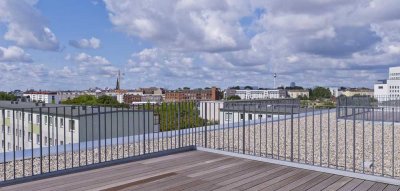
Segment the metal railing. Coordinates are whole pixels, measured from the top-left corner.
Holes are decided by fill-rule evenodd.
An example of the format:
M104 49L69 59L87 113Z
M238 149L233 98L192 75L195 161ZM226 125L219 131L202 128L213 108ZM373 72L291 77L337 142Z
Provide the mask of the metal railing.
M26 108L0 108L1 139L5 143L1 145L0 162L0 180L5 182L37 175L77 168L166 151L189 147L201 147L261 157L346 171L398 179L400 175L400 144L399 140L400 132L400 111L397 107L339 106L335 109L302 108L300 104L265 104L261 108L259 102L248 101L232 106L233 102L228 102L230 107L225 107L227 102L182 102L142 105L129 108L118 108L102 106L50 106ZM344 118L337 116L339 110L347 110L347 114Z

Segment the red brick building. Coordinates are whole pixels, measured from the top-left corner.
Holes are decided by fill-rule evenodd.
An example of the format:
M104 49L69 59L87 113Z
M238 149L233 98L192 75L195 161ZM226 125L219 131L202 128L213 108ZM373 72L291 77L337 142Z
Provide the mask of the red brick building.
M208 100L217 100L221 99L220 96L220 92L218 88L214 87L210 88L212 89L208 89L202 90L204 89L190 90L183 90L171 91L167 91L165 94L165 100L166 102L185 101L190 101L199 100L203 101Z

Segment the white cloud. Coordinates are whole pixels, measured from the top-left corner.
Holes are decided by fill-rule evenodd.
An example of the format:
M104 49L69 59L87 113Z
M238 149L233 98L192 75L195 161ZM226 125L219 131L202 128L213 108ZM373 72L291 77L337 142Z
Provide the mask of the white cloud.
M31 62L33 61L28 53L27 53L22 49L16 46L11 46L7 48L5 47L1 47L0 45L0 62Z
M5 23L7 27L7 31L4 35L4 39L6 40L15 42L18 46L27 48L31 48L45 50L59 50L59 44L58 40L55 35L48 26L47 22L45 20L41 14L34 6L35 1L27 1L21 0L17 1L13 0L2 0L0 3L0 22Z
M94 38L96 37L92 37L89 39L81 39L77 41L76 40L72 40L68 43L72 46L76 48L87 48L96 49L100 48L101 43L100 39Z
M240 20L243 15L251 14L250 6L246 3L241 1L216 1L212 0L192 1L180 1L176 0L164 1L136 1L126 0L119 2L109 0L105 0L107 10L109 11L109 18L113 25L119 30L124 32L129 35L138 36L144 39L149 40L164 48L183 51L191 51L220 52L234 50L239 50L248 47L248 40L240 24Z
M80 53L72 57L67 55L66 57L67 61L68 59L72 59L78 62L79 63L89 65L99 65L97 66L105 65L109 65L111 64L109 60L108 61L105 57L97 56L92 56L88 54L84 53Z

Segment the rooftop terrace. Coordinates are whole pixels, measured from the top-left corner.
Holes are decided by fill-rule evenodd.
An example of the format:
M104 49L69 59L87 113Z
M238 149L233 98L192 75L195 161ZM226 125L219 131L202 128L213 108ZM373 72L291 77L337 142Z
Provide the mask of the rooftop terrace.
M20 184L1 188L4 190L13 190L17 191L22 190L400 190L399 186L391 185L347 177L314 171L296 168L241 158L207 152L201 151L189 151L181 153L170 155L117 165L55 177Z

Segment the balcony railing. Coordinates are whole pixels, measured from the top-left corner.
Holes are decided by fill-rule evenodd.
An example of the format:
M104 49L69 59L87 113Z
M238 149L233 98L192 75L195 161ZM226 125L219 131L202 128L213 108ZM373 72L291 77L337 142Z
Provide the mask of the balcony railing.
M284 161L328 168L362 174L386 177L392 179L399 179L400 175L400 144L399 140L400 136L400 108L393 105L389 107L341 105L334 109L317 109L313 107L302 108L298 101L283 104L263 103L258 100L238 103L230 102L183 102L156 104L148 104L127 108L118 108L103 106L59 106L55 107L37 106L30 108L0 108L0 124L4 130L0 134L1 146L0 155L0 179L4 183L33 176L59 172L126 159L131 159L156 153L173 151L180 149L200 147ZM11 134L7 133L7 128L11 128ZM345 111L347 115L339 115Z

